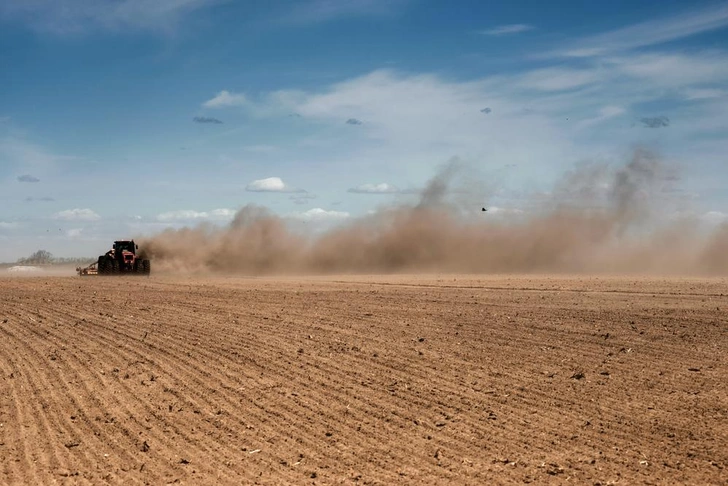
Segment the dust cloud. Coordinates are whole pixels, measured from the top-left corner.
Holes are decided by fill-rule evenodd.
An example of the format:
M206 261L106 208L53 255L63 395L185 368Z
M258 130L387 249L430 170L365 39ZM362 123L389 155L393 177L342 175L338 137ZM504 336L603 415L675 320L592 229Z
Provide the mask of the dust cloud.
M194 228L170 229L150 238L137 238L159 272L261 275L355 273L406 273L451 272L456 273L519 272L696 274L728 275L728 224L707 231L696 217L671 217L681 194L677 172L648 151L639 149L622 167L595 164L583 165L564 175L550 193L525 197L526 210L481 212L482 202L493 196L497 188L487 184L477 184L461 160L448 161L425 187L414 204L398 204L318 235L303 234L290 229L285 220L256 205L244 206L225 229L205 224Z

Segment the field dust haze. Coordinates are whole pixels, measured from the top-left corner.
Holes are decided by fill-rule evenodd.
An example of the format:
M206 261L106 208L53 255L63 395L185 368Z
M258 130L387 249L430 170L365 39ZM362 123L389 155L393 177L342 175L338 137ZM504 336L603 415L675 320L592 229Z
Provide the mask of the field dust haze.
M227 228L204 225L193 228L171 229L140 241L158 271L260 275L354 273L409 273L432 272L474 273L488 272L649 273L710 274L723 275L728 273L728 224L706 232L697 218L674 218L671 204L680 198L679 176L650 152L637 149L625 164L616 168L596 164L581 166L563 176L550 194L528 196L525 211L480 211L483 204L495 189L487 184L475 188L466 168L456 160L447 163L421 192L416 203L392 205L319 235L296 232L281 218L262 207L248 205L239 210Z

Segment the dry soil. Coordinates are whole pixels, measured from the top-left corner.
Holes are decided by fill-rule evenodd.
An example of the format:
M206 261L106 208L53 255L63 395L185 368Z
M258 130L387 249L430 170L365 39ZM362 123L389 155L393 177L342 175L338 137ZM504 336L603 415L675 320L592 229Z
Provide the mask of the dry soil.
M654 484L728 484L728 279L442 275L297 278L71 277L0 278L0 484L490 484L495 483Z

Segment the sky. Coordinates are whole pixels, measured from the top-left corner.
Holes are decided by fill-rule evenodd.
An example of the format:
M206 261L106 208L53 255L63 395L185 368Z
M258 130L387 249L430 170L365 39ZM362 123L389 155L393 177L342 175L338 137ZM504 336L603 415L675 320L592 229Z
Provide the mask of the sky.
M314 0L256 2L225 0L0 0L0 261L14 261L42 248L62 257L94 256L106 252L113 240L154 234L164 229L206 223L224 225L245 204L263 205L286 220L310 228L330 227L415 196L440 167L454 157L470 166L493 189L480 205L524 211L524 194L547 192L567 170L584 163L620 164L638 147L645 147L679 169L681 186L691 212L716 222L728 220L728 13L728 1L556 1Z

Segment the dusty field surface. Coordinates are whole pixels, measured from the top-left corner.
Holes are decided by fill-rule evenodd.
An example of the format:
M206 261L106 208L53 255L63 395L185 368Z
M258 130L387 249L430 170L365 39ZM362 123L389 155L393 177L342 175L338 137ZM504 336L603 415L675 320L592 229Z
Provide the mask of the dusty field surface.
M45 277L0 279L0 484L490 484L495 483L652 484L728 484L728 279L561 277L442 277L341 277L282 279Z

